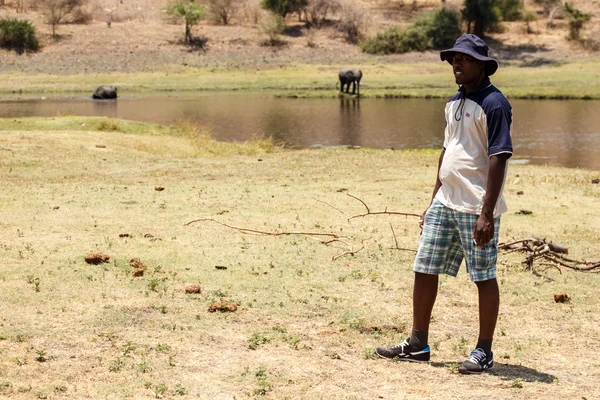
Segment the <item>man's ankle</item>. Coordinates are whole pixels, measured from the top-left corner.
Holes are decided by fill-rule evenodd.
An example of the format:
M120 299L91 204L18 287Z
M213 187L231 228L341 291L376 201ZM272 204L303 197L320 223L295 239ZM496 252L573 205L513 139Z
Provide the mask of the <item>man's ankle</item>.
M493 339L483 339L479 338L477 343L476 348L479 348L483 350L487 356L491 356L491 351Z
M410 346L415 348L418 349L422 349L428 346L428 331L425 331L417 330L413 328L411 332L410 341L409 339Z

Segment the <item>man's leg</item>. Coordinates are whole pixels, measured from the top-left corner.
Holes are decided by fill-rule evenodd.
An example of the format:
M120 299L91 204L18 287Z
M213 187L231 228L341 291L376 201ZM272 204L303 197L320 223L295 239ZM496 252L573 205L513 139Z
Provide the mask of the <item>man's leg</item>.
M425 348L428 344L428 332L432 311L436 298L438 290L438 275L427 274L415 272L413 292L413 324L410 341L410 344L418 348Z
M491 348L499 310L499 290L496 278L476 282L479 296L479 309L480 329L478 341L475 350L473 350L468 358L459 368L459 372L465 374L476 374L481 373L493 367L494 359Z
M488 280L476 282L479 296L479 316L480 326L478 342L476 348L482 348L489 356L491 353L491 346L497 321L499 309L499 290L496 278Z

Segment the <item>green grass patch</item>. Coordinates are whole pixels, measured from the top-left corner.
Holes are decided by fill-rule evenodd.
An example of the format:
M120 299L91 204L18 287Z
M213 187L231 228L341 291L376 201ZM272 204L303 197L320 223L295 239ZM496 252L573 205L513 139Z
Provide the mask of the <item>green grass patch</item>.
M69 76L27 75L16 72L0 74L3 84L0 94L34 94L38 93L49 94L74 93L91 94L99 81L110 82L119 88L120 96L161 92L236 91L268 91L280 96L303 97L334 97L339 95L335 87L340 65L298 65L281 68L258 70L233 70L225 68L200 69L178 66L168 67L164 72L152 72L78 75ZM504 64L493 77L493 82L508 96L514 98L583 98L600 99L600 86L595 83L600 76L600 57L590 57L570 62L561 62L528 68ZM446 98L455 92L455 85L450 66L443 62L384 63L366 58L360 65L364 73L361 93L362 97L427 97Z

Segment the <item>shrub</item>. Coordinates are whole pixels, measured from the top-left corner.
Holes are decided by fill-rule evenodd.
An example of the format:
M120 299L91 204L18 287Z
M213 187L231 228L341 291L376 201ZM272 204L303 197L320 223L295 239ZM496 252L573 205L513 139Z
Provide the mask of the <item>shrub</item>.
M224 25L228 25L233 17L235 16L238 11L239 5L239 0L209 0L209 6L211 15L213 20Z
M355 44L358 43L363 36L363 32L365 23L365 15L364 10L360 7L355 5L355 3L348 1L341 6L341 18L337 25L338 31L342 32L347 42Z
M401 31L396 27L392 27L382 32L377 33L375 37L370 38L360 44L362 51L373 54L381 54L402 53L412 51L421 51L451 47L455 40L460 34L460 23L457 14L442 8L440 11L423 15L417 18L412 26L405 31Z
M580 30L584 27L582 26L592 18L592 14L588 13L584 13L579 10L574 8L569 5L569 3L565 3L565 10L568 14L569 31L570 31L569 37L573 40L578 40L580 37Z
M0 46L9 49L13 49L18 53L29 52L38 50L40 46L36 34L35 29L32 24L28 21L11 18L4 19L0 19Z
M284 18L291 13L298 12L308 5L308 0L262 0L260 4L262 8L269 10L274 13Z
M523 21L525 22L526 28L527 33L529 34L533 33L533 29L531 27L531 22L533 22L537 19L535 13L529 10L524 10L523 13Z
M434 49L442 49L451 47L454 43L456 39L461 33L459 17L457 13L448 10L444 8L437 12L433 13L433 17L428 26L426 27L428 35L433 38L432 47Z
M198 23L199 21L203 19L206 12L206 7L191 0L180 0L169 4L168 11L170 15L183 17L185 22L185 40L186 44L193 44L193 38L191 32L192 27Z
M312 24L319 28L322 26L323 22L327 20L328 14L333 11L338 7L339 7L339 3L335 0L310 0L307 8L306 9L307 14L309 17Z
M515 21L522 20L524 15L524 9L523 4L521 0L499 0L498 7L501 13L502 19L504 21Z
M277 14L271 14L266 16L262 21L260 25L260 31L268 36L268 39L262 44L269 46L281 46L285 44L281 39L280 35L285 29L285 22L284 18Z

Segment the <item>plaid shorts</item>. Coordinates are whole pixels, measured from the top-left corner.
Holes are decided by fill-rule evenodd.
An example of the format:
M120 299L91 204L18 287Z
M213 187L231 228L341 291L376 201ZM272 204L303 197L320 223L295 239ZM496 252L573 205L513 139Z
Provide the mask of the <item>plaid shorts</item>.
M452 276L456 276L463 258L466 258L466 266L472 281L485 281L496 277L496 266L498 250L498 236L500 225L500 217L494 218L494 236L490 242L482 248L475 246L472 238L478 215L458 212L451 209L434 199L430 207L426 212L420 244L413 268L415 272L438 275L444 273Z

